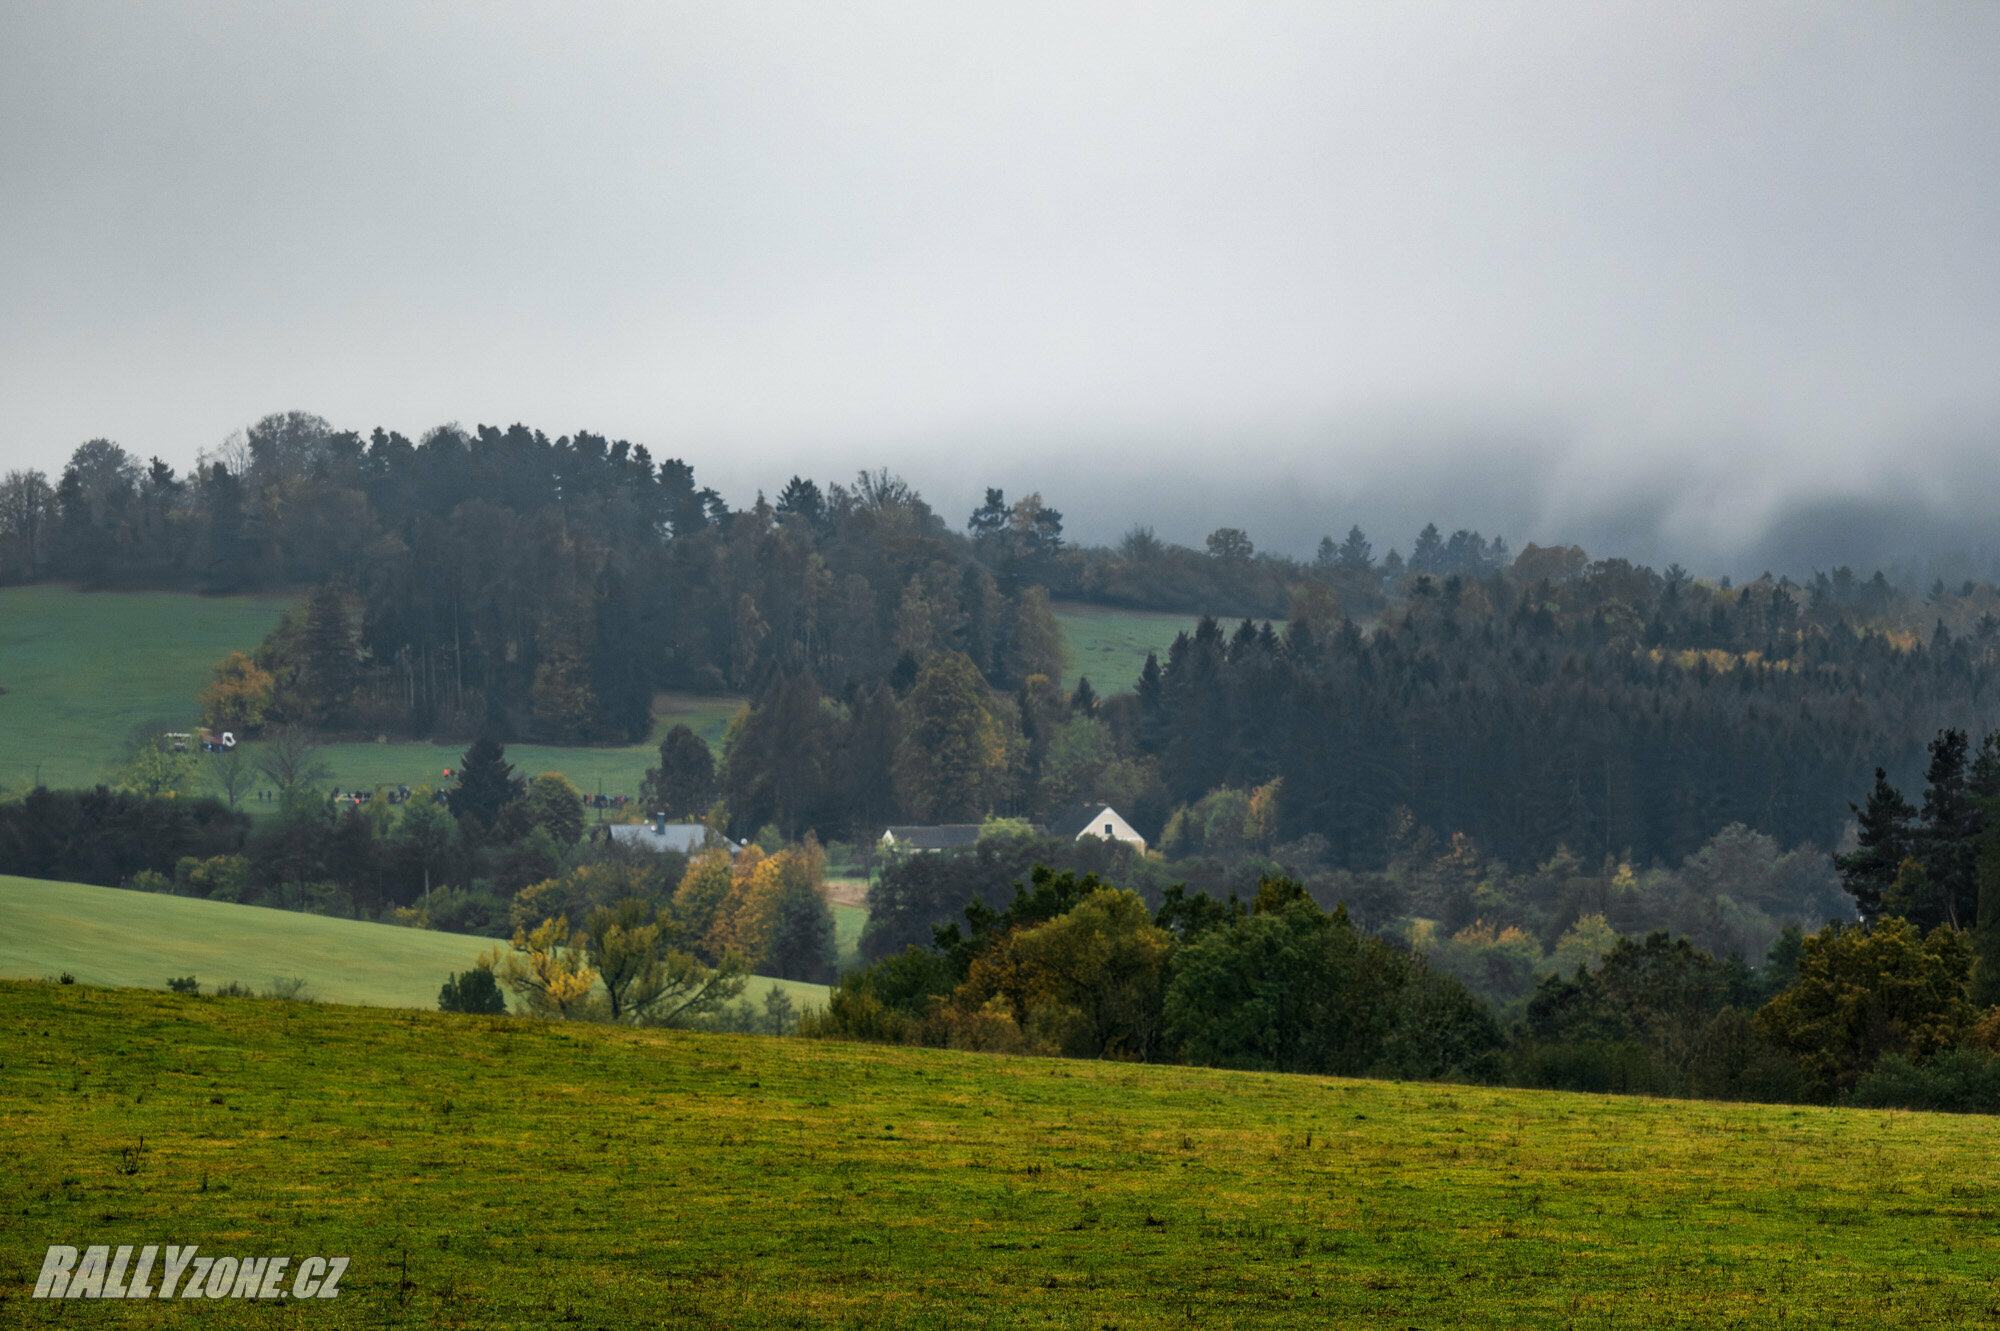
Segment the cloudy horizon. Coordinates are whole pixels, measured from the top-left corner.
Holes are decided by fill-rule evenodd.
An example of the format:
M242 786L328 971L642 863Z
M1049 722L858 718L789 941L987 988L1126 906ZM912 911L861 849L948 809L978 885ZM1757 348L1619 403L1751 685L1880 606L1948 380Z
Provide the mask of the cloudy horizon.
M1110 541L1136 522L1183 542L1227 524L1292 555L1358 521L1385 550L1426 521L1731 572L1918 559L1952 547L1990 560L2000 352L2000 99L1984 67L2000 36L2000 9L1973 5L1070 6L584 7L117 5L12 9L0 17L0 312L0 467L58 468L78 441L100 435L181 466L268 410L310 409L345 429L523 422L554 434L588 428L684 458L738 505L796 472L831 480L888 465L957 521L986 484L1045 492L1082 540Z

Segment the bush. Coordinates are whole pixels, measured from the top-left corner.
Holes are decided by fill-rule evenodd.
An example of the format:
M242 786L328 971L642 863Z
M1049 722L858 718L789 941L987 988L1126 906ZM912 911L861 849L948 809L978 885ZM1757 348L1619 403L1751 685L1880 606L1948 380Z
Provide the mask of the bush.
M1856 1107L1889 1108L1966 1113L2000 1113L2000 1060L1983 1050L1962 1047L1946 1050L1920 1065L1899 1054L1887 1054L1860 1078L1845 1102Z
M198 992L198 983L193 975L181 977L169 978L166 983L170 991L182 994L194 994Z
M439 992L438 1005L440 1011L456 1013L503 1015L507 1012L507 1004L490 967L480 966L461 974L455 973L449 976Z
M261 996L268 999L306 1003L315 1002L304 977L294 977L273 977L271 985Z
M245 998L254 996L253 992L248 986L233 980L219 987L214 992L214 996L222 998Z

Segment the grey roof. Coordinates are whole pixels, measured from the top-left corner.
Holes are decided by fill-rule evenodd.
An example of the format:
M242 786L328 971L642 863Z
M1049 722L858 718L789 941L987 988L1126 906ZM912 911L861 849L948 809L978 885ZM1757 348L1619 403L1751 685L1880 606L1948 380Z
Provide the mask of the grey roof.
M1092 804L1074 806L1050 820L1049 835L1065 839L1074 839L1095 829L1103 812L1109 810L1115 815L1117 811L1101 801Z
M931 825L930 826L900 825L887 827L885 835L893 838L897 844L920 850L936 850L968 846L977 842L982 824Z
M671 850L690 855L704 849L711 832L707 825L698 823L666 824L663 830L656 823L640 824L609 824L606 829L611 838L619 844L638 847L659 853ZM717 837L723 846L734 849L734 843L724 837Z

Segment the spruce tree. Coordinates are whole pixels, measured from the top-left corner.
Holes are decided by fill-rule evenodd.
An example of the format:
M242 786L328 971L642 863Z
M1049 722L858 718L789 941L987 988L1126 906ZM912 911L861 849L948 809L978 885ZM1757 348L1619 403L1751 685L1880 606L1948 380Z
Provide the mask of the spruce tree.
M1980 821L1978 808L1968 788L1967 759L1970 739L1964 730L1940 730L1929 746L1931 760L1927 770L1919 848L1932 890L1931 900L1918 904L1910 919L1926 929L1941 923L1970 928L1977 916L1978 890L1976 867Z
M1835 857L1835 866L1841 875L1843 888L1854 900L1864 919L1871 922L1881 913L1883 894L1893 885L1904 860L1909 857L1915 838L1916 810L1887 779L1885 770L1878 767L1864 808L1849 804L1858 821L1858 849L1851 854Z
M358 658L342 597L331 585L322 585L309 596L305 609L305 622L300 641L302 699L305 716L315 726L326 727L343 723L358 680Z
M452 796L451 807L462 818L469 818L481 828L491 830L505 805L524 797L526 782L514 776L512 765L504 760L504 746L489 735L480 738L463 754L457 776L457 787Z

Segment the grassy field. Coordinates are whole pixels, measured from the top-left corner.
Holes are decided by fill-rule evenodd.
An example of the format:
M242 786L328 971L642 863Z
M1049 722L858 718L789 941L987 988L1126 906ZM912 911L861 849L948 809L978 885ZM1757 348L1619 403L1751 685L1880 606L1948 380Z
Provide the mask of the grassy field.
M637 795L647 767L658 765L658 739L675 724L687 724L719 753L730 718L742 704L743 698L661 693L654 696L654 735L646 744L614 747L553 746L523 743L507 745L506 756L518 774L531 776L547 771L560 772L587 795ZM341 789L372 789L380 785L445 784L444 769L456 769L467 746L464 742L442 743L333 744L326 747L324 756L333 775L328 784Z
M46 585L0 589L0 712L0 787L25 787L39 780L52 788L94 785L120 760L124 738L132 727L162 718L189 725L198 714L196 698L216 663L231 649L252 649L278 621L291 602L289 597L204 597L171 593L83 593L67 587Z
M207 989L235 979L262 992L274 978L302 977L315 997L333 1003L432 1008L447 974L469 968L479 954L500 940L310 915L297 912L76 884L0 876L0 978L42 978L68 971L84 984L163 988L169 976L195 975ZM774 982L788 991L798 1007L825 1001L826 987L759 977L745 991L745 997L758 1001Z
M46 1244L196 1243L207 1253L351 1256L339 1299L292 1312L237 1302L91 1304L90 1325L508 1326L1619 1327L1989 1326L1996 1312L1994 1216L2000 1213L2000 1130L1987 1118L1658 1101L1019 1058L8 983L0 991L0 1321L13 1326L72 1325L84 1310L27 1300Z
M1064 689L1073 689L1079 676L1089 677L1096 692L1106 697L1134 689L1148 652L1157 652L1163 663L1168 648L1179 631L1193 632L1199 617L1175 613L1128 610L1071 602L1058 602L1053 608L1064 635L1067 658L1063 678Z
M858 950L860 937L869 915L867 907L835 902L831 907L835 919L837 964L842 971L858 966L860 961Z

